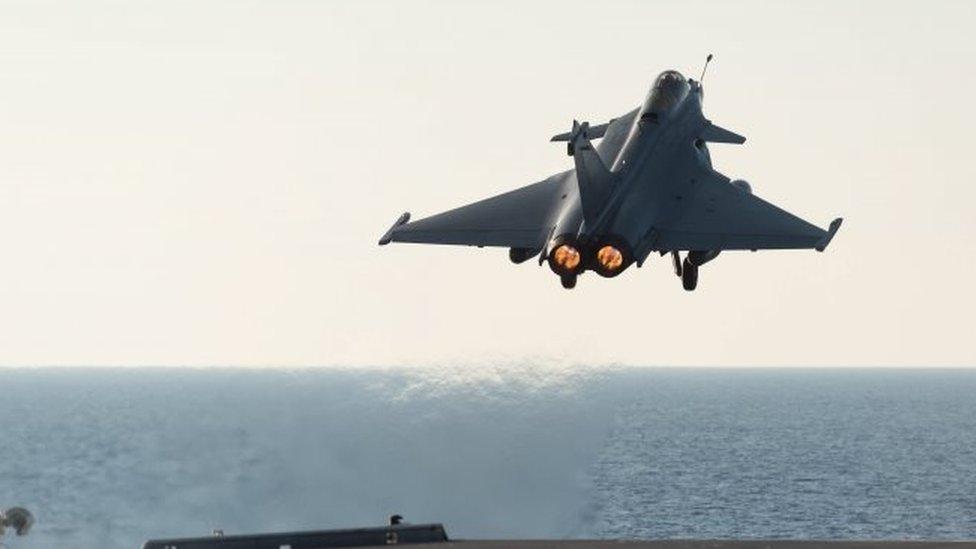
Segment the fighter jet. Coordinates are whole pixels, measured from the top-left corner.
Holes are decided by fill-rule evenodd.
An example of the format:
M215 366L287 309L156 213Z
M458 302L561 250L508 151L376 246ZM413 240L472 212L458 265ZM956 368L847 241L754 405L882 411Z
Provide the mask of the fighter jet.
M652 253L671 256L675 274L680 277L685 290L692 291L698 284L699 268L727 250L808 249L824 251L843 221L838 217L824 230L754 195L750 184L743 180L731 180L712 168L708 143L744 144L746 138L711 122L703 115L703 72L698 82L671 69L661 73L655 80L640 107L598 126L574 121L571 131L552 137L551 141L565 142L575 167L537 183L410 223L410 214L405 212L379 240L380 245L396 242L508 247L510 261L519 264L537 256L539 264L547 263L566 289L574 288L580 275L589 270L607 278L618 276L631 265L641 266Z

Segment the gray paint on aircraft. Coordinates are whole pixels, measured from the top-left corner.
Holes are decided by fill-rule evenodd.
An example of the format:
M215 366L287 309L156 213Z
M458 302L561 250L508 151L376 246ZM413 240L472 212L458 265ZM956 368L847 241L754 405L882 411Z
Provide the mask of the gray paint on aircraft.
M651 253L673 253L680 263L680 251L708 262L724 250L799 249L824 250L843 221L837 217L826 231L758 197L744 181L731 181L712 167L707 143L743 144L746 138L714 124L704 117L702 83L686 78L676 71L665 71L657 77L641 106L605 124L595 126L574 121L572 131L554 136L551 140L565 142L574 160L574 169L553 175L543 181L410 223L405 213L381 239L379 243L402 242L508 247L513 249L513 258L539 253L562 278L565 287L573 287L579 271L591 269L605 276L614 276L635 262L639 267ZM582 256L582 269L569 273L553 262L552 252L560 244L571 244ZM608 245L623 252L624 264L610 273L597 262L597 251ZM695 289L699 262L685 259L684 269L677 269L686 289ZM591 140L602 139L595 147Z

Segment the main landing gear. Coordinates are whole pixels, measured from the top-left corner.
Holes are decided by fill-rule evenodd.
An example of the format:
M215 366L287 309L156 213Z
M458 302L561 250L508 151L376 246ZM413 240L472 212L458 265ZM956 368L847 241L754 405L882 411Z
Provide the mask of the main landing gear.
M696 289L698 280L698 266L691 263L685 257L680 275L683 288L687 291L693 291Z
M696 290L698 278L698 266L690 262L687 256L683 261L679 251L672 251L671 253L673 270L675 275L681 279L683 288L687 291L691 291Z
M704 264L712 260L719 255L720 251L689 251L683 262L679 251L671 251L672 261L675 275L681 278L683 288L687 291L693 291L697 288L699 267Z
M698 265L690 262L688 256L682 261L679 251L672 251L671 253L674 272L677 277L681 278L683 288L687 291L691 291L696 290L698 278Z

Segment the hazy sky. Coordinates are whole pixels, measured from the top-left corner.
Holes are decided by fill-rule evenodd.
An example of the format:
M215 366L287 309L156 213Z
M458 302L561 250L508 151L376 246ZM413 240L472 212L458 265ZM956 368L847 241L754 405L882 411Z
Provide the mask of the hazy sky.
M975 365L976 171L972 162L976 116L976 2L853 2L624 2L46 2L0 2L0 364L376 365L537 360L654 365ZM744 146L714 145L713 160L721 173L750 181L756 193L824 227L836 215L847 219L828 252L727 253L703 269L697 293L685 293L666 260L657 257L611 281L589 273L568 293L546 267L509 264L506 250L406 245L376 246L376 240L405 209L420 217L532 182L572 166L562 147L547 142L577 117L599 123L637 106L657 72L671 67L695 75L708 52L717 54L706 81L706 116L749 138Z

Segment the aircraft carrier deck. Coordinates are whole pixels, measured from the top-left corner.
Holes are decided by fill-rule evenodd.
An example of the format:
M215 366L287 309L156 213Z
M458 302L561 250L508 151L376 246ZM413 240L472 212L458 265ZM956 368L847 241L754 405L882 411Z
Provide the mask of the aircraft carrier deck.
M817 541L795 540L459 540L442 543L414 545L428 549L454 547L462 549L668 549L976 549L976 541Z
M676 549L976 549L976 541L923 541L917 540L851 541L835 540L825 541L803 540L463 540L449 539L442 524L392 524L385 527L237 535L225 535L219 531L206 537L152 540L145 543L142 549L321 549L339 547L380 547L392 545L410 545L412 549Z

